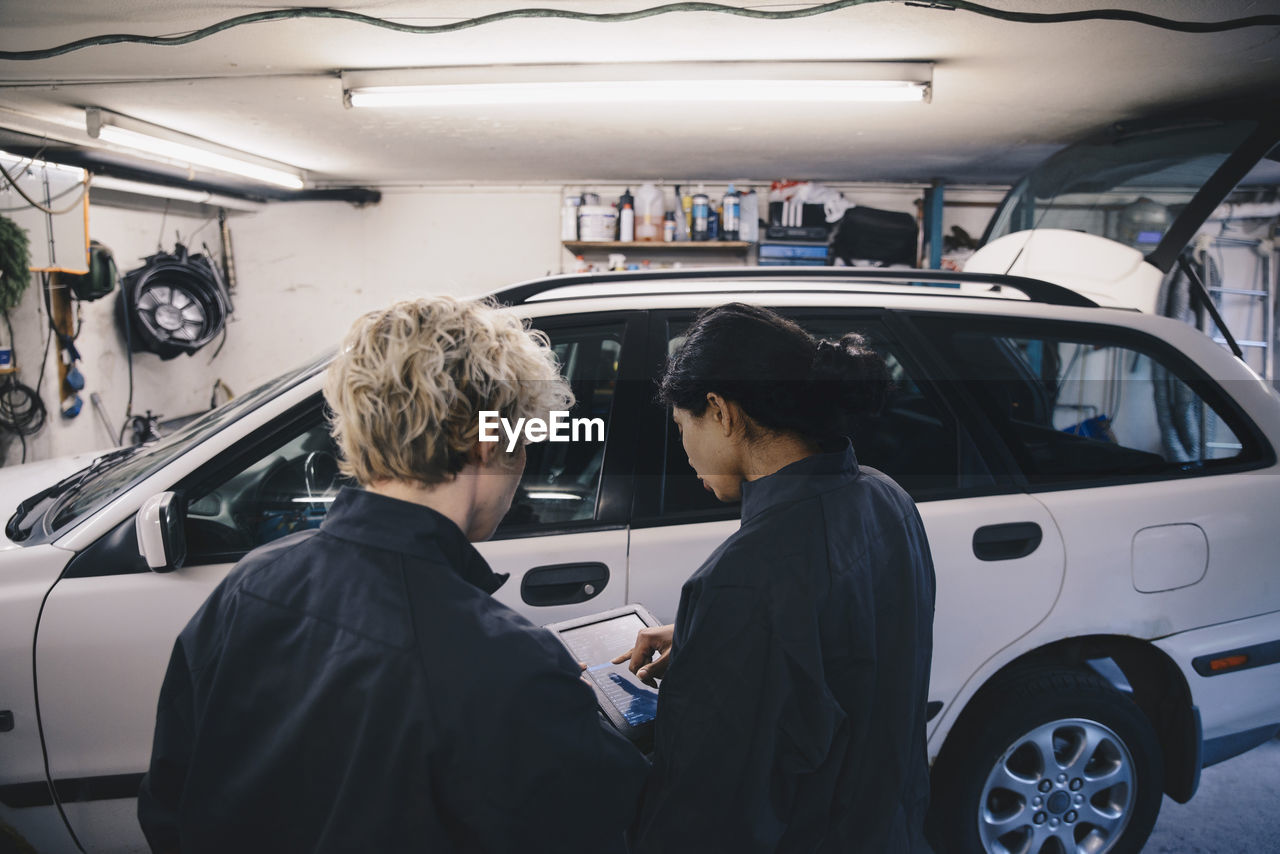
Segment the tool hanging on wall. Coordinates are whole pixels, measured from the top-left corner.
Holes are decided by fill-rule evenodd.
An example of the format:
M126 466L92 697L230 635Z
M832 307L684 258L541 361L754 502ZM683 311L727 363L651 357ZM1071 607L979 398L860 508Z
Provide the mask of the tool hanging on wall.
M158 253L148 257L143 265L125 274L118 304L119 318L132 351L151 351L167 361L183 353L190 355L202 348L223 331L233 308L227 287L216 265L205 254L190 255L186 246L177 242L173 253Z
M79 301L93 301L108 295L113 291L119 277L113 253L109 248L95 240L91 240L88 251L88 262L89 272L80 275L68 274L61 274L62 281L69 287L75 299Z
M72 306L72 288L67 282L67 274L53 273L45 282L44 294L52 334L57 338L58 370L60 397L60 412L64 418L71 419L78 416L83 407L83 402L78 393L85 387L85 379L77 364L82 359L75 345L78 329Z

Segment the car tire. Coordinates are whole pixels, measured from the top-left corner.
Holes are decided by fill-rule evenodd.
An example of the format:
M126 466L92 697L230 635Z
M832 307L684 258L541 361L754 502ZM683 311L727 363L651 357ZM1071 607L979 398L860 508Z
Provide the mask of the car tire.
M1093 671L1057 667L1026 670L1007 676L983 691L959 719L933 769L929 837L938 854L1074 854L1077 850L1098 854L1138 854L1153 829L1162 801L1163 759L1159 743L1148 718L1132 700Z

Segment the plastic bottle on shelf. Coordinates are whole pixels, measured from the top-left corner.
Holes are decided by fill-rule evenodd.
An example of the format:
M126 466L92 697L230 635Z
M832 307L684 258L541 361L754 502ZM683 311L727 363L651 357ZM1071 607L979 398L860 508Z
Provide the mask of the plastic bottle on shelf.
M563 203L561 224L562 228L561 241L576 241L578 237L578 217L581 200L579 194L566 194Z
M620 240L624 240L621 236L621 225L622 211L625 206L631 206L634 215L634 197L632 196L629 187L620 196L616 205L617 219L615 226L615 239Z
M676 239L676 216L674 211L666 211L663 225L663 242L674 242Z
M662 241L664 210L663 192L659 187L651 183L646 183L637 190L635 206L635 240L640 241Z
M624 203L620 211L619 220L619 240L622 242L634 242L635 238L635 218L634 211L630 203Z
M736 241L740 239L741 210L741 198L731 182L722 200L722 225L720 239L726 241Z
M691 239L693 223L692 214L693 194L685 193L679 197L684 225L682 237L678 228L678 239L683 240L687 240Z
M691 203L691 215L690 236L693 241L704 241L709 239L710 200L704 189L700 184L698 192L693 195Z
M753 189L741 197L739 240L753 243L759 240L759 206L758 197Z

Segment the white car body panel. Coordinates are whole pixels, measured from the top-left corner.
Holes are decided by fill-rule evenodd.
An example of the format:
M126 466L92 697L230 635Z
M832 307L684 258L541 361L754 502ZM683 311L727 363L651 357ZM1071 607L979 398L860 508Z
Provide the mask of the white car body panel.
M16 550L6 557L0 587L0 685L4 686L4 695L0 699L0 707L13 712L14 730L0 734L0 785L43 779L44 771L36 720L31 648L42 600L73 554L48 544Z
M144 573L65 579L57 584L46 604L36 648L43 720L51 774L57 779L137 773L139 756L150 754L157 699L175 639L197 609L231 568L226 564L185 568L171 573ZM86 632L94 638L92 645L83 642Z
M1182 633L1158 640L1155 645L1167 653L1183 672L1188 681L1194 702L1199 707L1204 740L1208 741L1249 732L1263 727L1280 726L1280 709L1276 706L1280 693L1280 663L1246 669L1205 677L1196 672L1191 664L1194 659L1256 644L1261 639L1280 639L1280 611ZM1273 555L1272 587L1280 586L1275 579L1275 560Z
M1057 527L1043 506L1027 495L1016 494L946 501L924 502L920 507L935 564L936 586L933 657L928 699L943 702L942 712L929 723L929 749L931 762L937 756L952 718L949 712L958 708L956 700L968 686L971 675L1036 628L1055 606L1064 579L1064 546ZM981 526L1032 521L1040 526L1044 539L1033 553L1019 560L981 561L974 555L973 533ZM955 643L954 638L965 638L965 643Z
M682 585L726 538L739 528L739 520L729 520L632 529L630 536L630 553L628 566L629 586L628 602L643 605L662 622L671 624L675 621Z

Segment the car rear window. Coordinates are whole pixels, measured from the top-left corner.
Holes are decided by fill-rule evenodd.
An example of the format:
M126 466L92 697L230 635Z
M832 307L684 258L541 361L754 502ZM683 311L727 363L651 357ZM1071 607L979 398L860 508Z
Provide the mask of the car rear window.
M1033 486L1116 480L1143 480L1230 469L1262 462L1270 453L1257 430L1236 407L1227 391L1167 345L1123 328L1076 324L978 323L948 319L923 323L962 388L972 397L1009 448L1022 472Z

